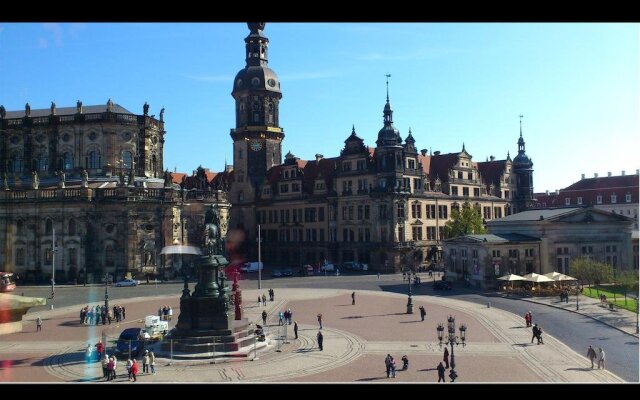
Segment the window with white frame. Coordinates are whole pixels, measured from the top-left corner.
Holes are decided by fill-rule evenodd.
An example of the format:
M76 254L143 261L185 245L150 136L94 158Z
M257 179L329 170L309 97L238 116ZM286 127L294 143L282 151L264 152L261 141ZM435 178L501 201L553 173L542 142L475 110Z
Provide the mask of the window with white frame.
M611 203L613 204L617 202L617 198L616 194L612 194L611 197Z
M570 205L571 203L571 202L569 197L568 197L566 198L565 199L565 205Z
M577 203L578 205L582 205L583 203L582 197L577 197Z

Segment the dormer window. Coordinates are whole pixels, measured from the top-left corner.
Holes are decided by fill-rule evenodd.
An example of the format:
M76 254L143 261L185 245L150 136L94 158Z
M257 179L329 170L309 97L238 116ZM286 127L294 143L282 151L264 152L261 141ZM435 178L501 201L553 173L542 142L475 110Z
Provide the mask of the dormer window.
M462 180L463 178L463 173L462 171L458 171L458 179Z
M617 202L617 198L616 194L612 194L611 197L611 203L613 204Z

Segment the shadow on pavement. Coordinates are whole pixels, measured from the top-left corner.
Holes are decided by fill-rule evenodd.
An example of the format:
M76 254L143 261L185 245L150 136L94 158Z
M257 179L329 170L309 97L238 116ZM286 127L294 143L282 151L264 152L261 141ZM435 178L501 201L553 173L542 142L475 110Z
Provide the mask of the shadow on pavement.
M416 320L412 321L400 321L400 323L410 323L423 322L420 320Z
M589 367L585 367L583 368L568 368L564 370L566 371L590 371L593 369Z
M406 313L402 312L401 313L397 313L381 314L376 315L356 316L349 316L343 317L340 319L355 319L371 317L381 317L397 315L406 315Z
M364 378L358 379L355 381L372 381L389 379L383 376L384 377L380 377Z

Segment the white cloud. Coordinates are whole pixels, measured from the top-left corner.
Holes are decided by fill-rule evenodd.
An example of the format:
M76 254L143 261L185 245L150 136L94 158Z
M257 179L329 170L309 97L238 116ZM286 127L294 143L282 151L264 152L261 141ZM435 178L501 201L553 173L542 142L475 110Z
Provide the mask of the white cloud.
M50 32L53 37L53 39L54 43L58 46L62 46L63 44L63 33L61 25L58 23L43 23L43 27L45 30Z

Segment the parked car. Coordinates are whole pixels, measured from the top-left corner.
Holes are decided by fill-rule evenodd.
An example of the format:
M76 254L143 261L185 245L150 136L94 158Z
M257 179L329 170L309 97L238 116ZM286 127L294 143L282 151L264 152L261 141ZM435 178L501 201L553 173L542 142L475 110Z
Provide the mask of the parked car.
M131 351L131 357L137 357L141 354L144 349L144 341L142 339L143 328L127 328L121 333L117 342L116 343L116 353L124 357L129 357L129 351Z
M452 288L451 284L449 282L440 280L441 281L436 281L434 284L434 289L437 290L451 290Z
M354 262L344 262L342 265L343 269L348 270L352 270L357 269L356 265L358 264Z
M247 273L253 272L257 272L260 270L264 270L264 264L263 262L257 263L259 262L248 262L243 266L241 267L241 271Z
M321 266L321 269L322 271L333 272L335 271L335 267L334 264L329 263Z
M290 269L284 269L286 270L282 271L282 275L288 277L292 277L293 275L293 271Z
M139 285L140 283L140 281L132 279L123 279L125 280L118 281L115 285L116 287L135 286Z
M279 270L273 270L271 274L271 276L275 278L278 277L282 277L283 275L281 271Z

